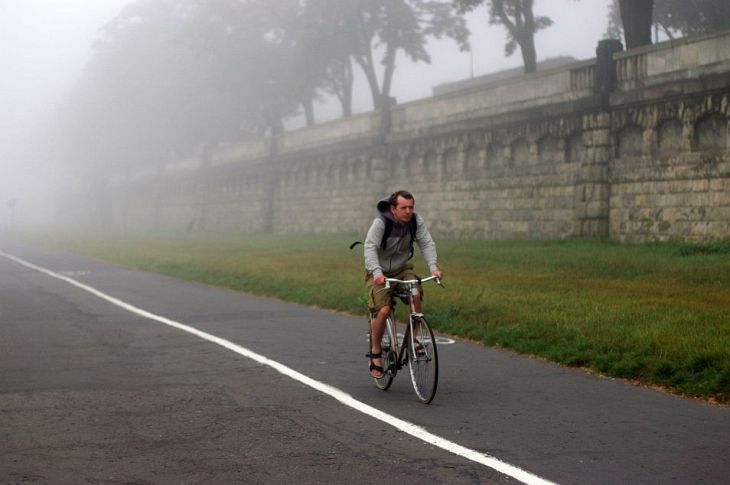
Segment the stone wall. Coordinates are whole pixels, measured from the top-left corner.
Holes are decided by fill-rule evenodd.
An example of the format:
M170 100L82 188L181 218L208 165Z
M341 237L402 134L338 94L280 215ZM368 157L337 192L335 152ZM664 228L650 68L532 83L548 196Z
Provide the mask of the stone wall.
M699 241L730 237L730 158L728 154L728 95L718 95L615 111L613 132L615 151L610 168L611 191L609 200L610 237L623 241L666 240L671 239L694 240Z
M153 174L129 176L111 181L89 206L105 212L111 228L145 228L284 233L301 232L364 231L374 214L377 199L401 187L416 194L416 209L424 215L434 233L456 237L500 239L527 238L606 237L622 241L681 240L703 241L730 237L730 32L722 32L618 53L606 42L596 59L393 107L389 111L368 113L259 141L220 148L208 156L178 161Z

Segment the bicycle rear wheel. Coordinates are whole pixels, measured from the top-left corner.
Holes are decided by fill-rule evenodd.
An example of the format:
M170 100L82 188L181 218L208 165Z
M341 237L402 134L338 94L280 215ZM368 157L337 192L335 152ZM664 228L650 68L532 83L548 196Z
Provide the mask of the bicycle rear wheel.
M391 386L394 376L394 369L392 365L395 361L395 347L393 343L394 327L391 317L388 317L386 323L386 327L381 340L382 364L384 371L384 375L380 378L373 378L375 385L382 390L386 390ZM370 337L372 340L372 324L371 322L370 331Z
M408 347L407 352L409 370L414 391L421 402L428 404L433 400L436 392L438 380L438 359L435 338L430 326L423 317L414 317L413 322L413 340L409 337L405 343Z

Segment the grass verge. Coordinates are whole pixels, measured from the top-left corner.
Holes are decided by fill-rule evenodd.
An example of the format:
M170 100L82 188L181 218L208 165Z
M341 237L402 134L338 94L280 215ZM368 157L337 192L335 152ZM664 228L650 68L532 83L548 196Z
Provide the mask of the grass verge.
M675 393L722 403L730 401L730 244L689 245L680 243L625 245L591 239L548 242L439 241L439 259L446 276L447 289L426 288L425 309L437 330L540 357L565 365L583 367L608 375L666 388ZM130 237L122 239L99 236L28 235L37 242L132 267L196 281L357 314L365 313L361 246L355 252L347 249L354 235L224 236L159 235ZM426 270L417 254L417 269Z

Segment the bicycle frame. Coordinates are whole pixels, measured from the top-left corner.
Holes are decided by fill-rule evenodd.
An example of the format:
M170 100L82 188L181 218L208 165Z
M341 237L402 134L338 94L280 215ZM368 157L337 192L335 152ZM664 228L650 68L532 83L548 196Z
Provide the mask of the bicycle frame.
M408 366L412 384L417 397L422 403L429 404L435 396L438 380L438 361L435 337L432 330L425 317L416 306L415 296L419 293L421 283L433 280L442 286L438 278L432 276L424 279L402 280L387 277L383 291L390 289L392 284L400 285L391 294L391 299L400 298L408 302L408 319L403 339L399 342L397 331L394 311L387 317L381 338L381 344L382 364L384 371L383 375L374 379L376 387L382 390L388 390L396 375L404 366ZM372 339L372 322L373 314L370 314L370 338ZM371 340L369 348L373 348Z
M410 357L415 361L418 357L416 354L416 346L414 340L413 324L415 319L425 317L422 312L417 311L414 297L419 291L418 286L425 282L434 280L437 284L441 285L440 280L435 276L431 276L423 279L405 280L401 280L393 278L386 278L385 289L390 289L392 284L400 285L404 286L402 292L393 295L394 298L406 298L409 306L408 321L402 342L398 340L395 316L393 313L386 321L386 327L385 331L390 333L395 353L397 357L394 368L390 362L385 372L391 372L394 376L402 367L407 358L406 353L406 349L410 349L413 353Z

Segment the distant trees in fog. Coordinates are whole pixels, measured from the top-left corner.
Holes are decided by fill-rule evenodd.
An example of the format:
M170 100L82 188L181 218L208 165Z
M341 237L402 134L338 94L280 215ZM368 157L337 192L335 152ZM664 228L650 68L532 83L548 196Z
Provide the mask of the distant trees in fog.
M100 30L93 56L58 117L61 131L55 135L66 158L87 169L86 174L101 181L107 173L126 174L136 165L163 172L166 161L201 148L204 155L223 140L234 141L280 133L286 120L302 112L307 125L315 123L314 103L327 95L338 99L343 117L352 115L353 81L356 71L363 72L375 109L388 107L399 54L415 62L431 62L426 46L429 38L450 38L463 50L468 49L468 31L462 13L484 3L491 23L504 26L508 33L505 51L510 56L519 46L527 72L534 70L537 56L533 34L553 23L550 18L534 15L532 0L139 0L125 7L120 15ZM727 0L630 0L616 0L610 15L609 35L620 35L627 26L619 18L654 10L653 18L668 34L697 32L729 25L730 7Z
M324 96L333 96L340 101L343 117L352 114L354 70L361 69L368 83L375 109L390 98L390 90L400 52L416 62L431 62L425 45L430 37L452 37L462 49L468 48L468 31L454 4L447 0L139 0L129 5L99 32L92 57L82 77L66 101L61 116L66 157L82 165L89 165L92 173L123 172L133 165L158 165L202 145L209 148L224 140L237 140L282 132L284 121L303 111L307 125L315 123L313 104Z
M462 11L469 11L482 4L486 4L489 12L489 23L504 26L507 31L507 42L505 46L505 56L511 56L519 45L526 73L535 72L537 68L537 52L535 47L534 34L540 30L552 25L553 21L549 17L541 16L535 16L533 9L534 0L456 0Z

